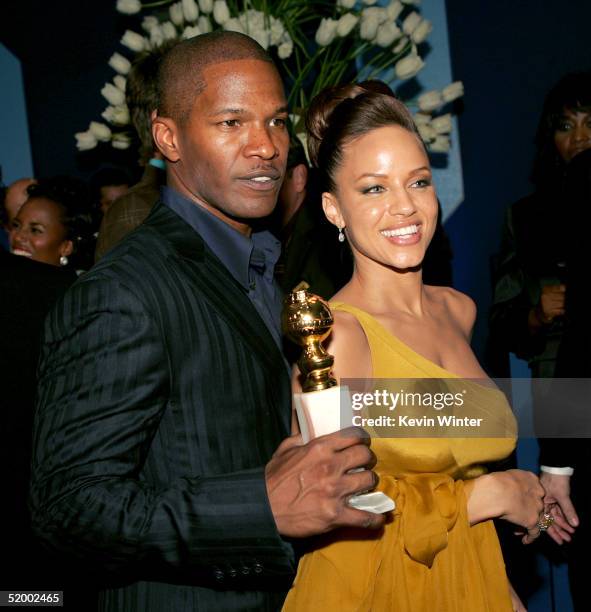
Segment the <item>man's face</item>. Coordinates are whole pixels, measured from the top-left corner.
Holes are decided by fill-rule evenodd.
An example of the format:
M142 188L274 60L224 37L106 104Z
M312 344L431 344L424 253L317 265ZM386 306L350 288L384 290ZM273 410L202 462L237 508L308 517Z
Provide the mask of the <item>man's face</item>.
M248 231L249 220L269 215L275 206L285 171L289 142L286 125L287 109L282 83L276 70L272 64L259 60L235 60L208 66L203 73L206 88L196 99L185 126L176 126L178 161L171 165L172 186L241 231Z
M129 185L125 184L121 184L119 185L105 185L100 188L100 209L103 214L105 214L115 200L124 195L129 191Z

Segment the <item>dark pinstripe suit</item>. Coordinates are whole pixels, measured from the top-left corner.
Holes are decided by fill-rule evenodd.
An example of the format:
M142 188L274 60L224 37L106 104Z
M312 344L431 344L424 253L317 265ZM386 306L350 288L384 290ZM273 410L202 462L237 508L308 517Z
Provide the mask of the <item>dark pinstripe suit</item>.
M49 316L40 371L40 394L35 428L31 505L35 530L53 545L99 561L128 585L103 592L102 608L120 611L266 610L279 607L294 570L293 551L277 534L267 499L263 467L281 440L288 435L290 395L288 375L276 344L243 290L194 230L166 206L157 204L147 221L74 285Z

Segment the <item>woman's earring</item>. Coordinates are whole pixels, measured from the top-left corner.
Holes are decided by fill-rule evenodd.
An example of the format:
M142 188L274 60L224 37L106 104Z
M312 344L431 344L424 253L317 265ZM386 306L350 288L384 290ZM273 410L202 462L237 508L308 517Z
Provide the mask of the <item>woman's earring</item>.
M339 230L338 241L342 243L343 242L345 241L345 235L343 231L344 228L340 227Z
M61 266L66 266L68 263L68 257L64 255L63 254L60 258L59 262Z

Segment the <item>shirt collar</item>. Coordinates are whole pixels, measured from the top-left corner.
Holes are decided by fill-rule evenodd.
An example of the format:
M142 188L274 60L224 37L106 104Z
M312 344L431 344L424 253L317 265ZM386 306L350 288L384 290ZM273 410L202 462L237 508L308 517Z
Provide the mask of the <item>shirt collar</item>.
M219 258L235 279L247 290L250 285L250 268L256 269L267 281L272 282L275 265L279 257L281 248L280 242L268 231L261 231L253 232L250 238L244 235L203 207L186 198L166 185L162 190L162 197L164 204L174 211L196 231L215 255Z

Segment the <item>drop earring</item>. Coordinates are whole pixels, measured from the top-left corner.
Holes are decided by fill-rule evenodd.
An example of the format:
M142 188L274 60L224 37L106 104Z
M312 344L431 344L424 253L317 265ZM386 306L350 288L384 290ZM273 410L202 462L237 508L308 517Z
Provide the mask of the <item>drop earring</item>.
M337 229L339 229L338 240L341 243L345 241L345 235L343 231L344 228L341 227Z
M64 255L62 255L59 260L60 265L62 266L66 266L68 263L68 257Z

